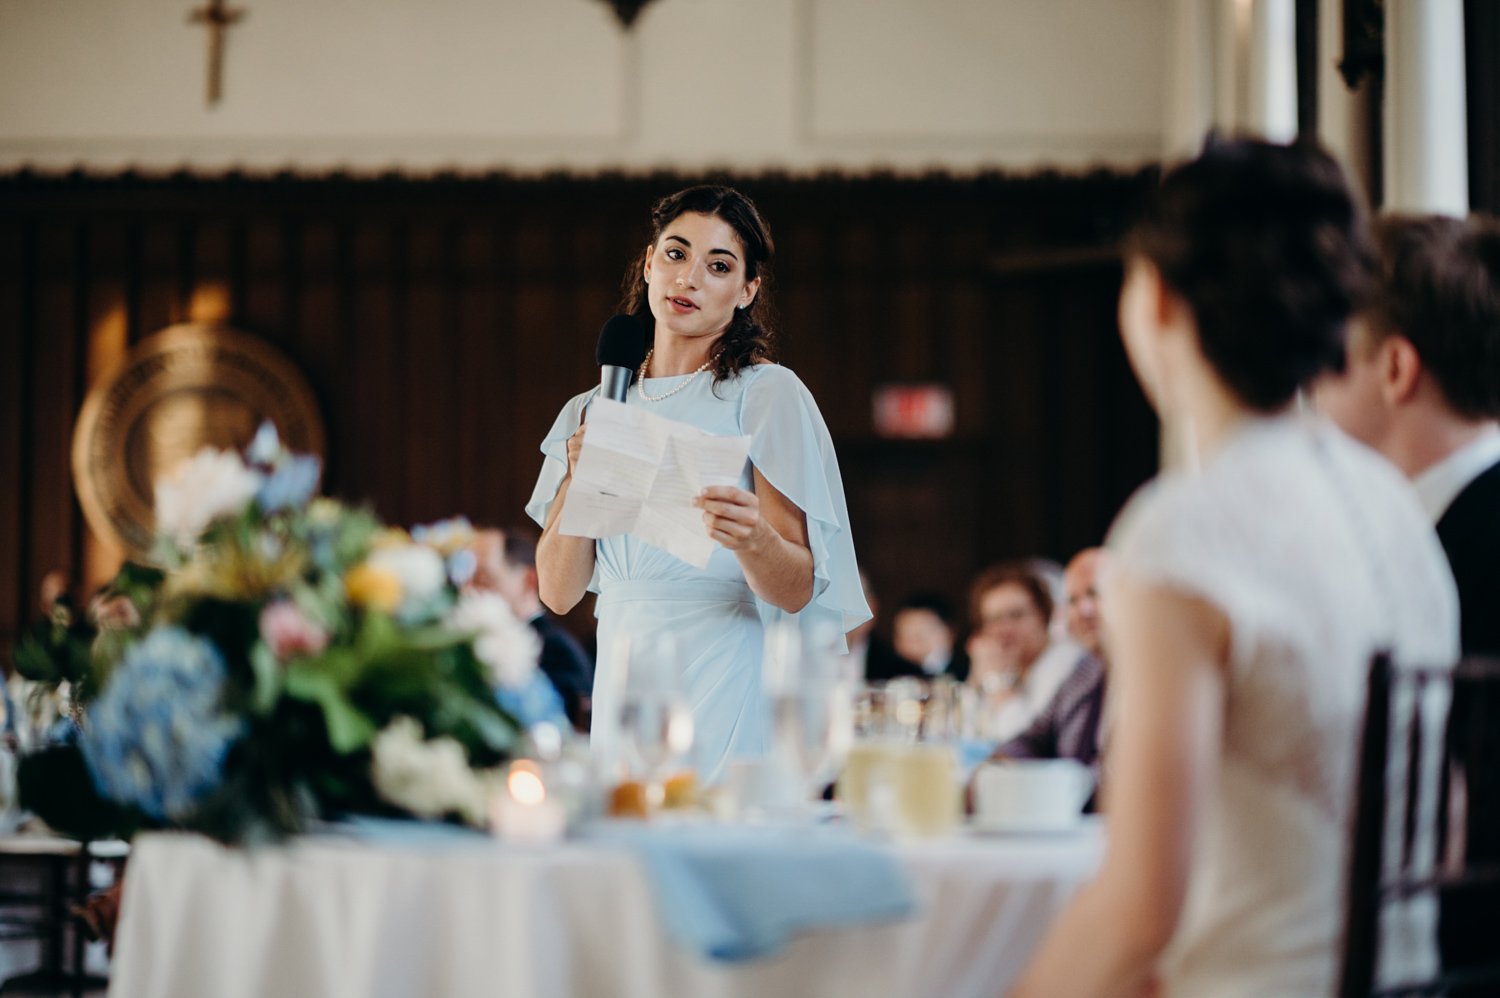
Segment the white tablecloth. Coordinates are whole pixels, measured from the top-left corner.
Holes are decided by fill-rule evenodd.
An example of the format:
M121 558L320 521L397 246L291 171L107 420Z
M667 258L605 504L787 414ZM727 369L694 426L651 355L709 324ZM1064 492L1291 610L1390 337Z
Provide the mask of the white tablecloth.
M776 958L741 964L716 964L682 950L661 930L648 884L634 855L615 847L579 842L529 850L489 843L427 850L317 838L276 849L234 852L193 836L157 834L137 839L129 868L110 988L112 998L512 998L731 998L871 996L996 996L1013 980L1068 897L1095 870L1102 853L1102 832L1092 825L1077 833L1047 838L979 838L966 835L893 847L911 875L920 908L914 917L895 924L809 933Z

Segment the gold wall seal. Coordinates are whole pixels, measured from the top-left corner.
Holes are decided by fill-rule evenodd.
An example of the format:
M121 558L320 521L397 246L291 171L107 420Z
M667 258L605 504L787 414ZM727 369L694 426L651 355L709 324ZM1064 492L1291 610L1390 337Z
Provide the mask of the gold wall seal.
M241 450L249 444L262 420L273 420L284 443L296 453L324 454L324 428L313 394L300 372L286 357L262 339L221 326L189 323L171 326L135 345L119 368L92 389L82 409L73 439L72 458L76 489L89 524L99 536L112 539L138 559L150 550L154 533L154 480L205 447Z

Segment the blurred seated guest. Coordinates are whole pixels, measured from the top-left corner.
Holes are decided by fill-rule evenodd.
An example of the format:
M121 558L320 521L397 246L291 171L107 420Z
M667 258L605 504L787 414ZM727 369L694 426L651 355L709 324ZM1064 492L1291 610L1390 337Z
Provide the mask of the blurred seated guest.
M868 576L861 569L859 576L862 588L872 616L846 635L848 649L845 659L846 673L853 682L881 683L897 677L921 675L918 665L901 657L890 644L876 632L876 622L879 616L878 600Z
M978 691L983 717L980 727L983 738L1004 742L1024 732L1050 703L1065 680L1073 673L1086 653L1070 641L1053 641L1049 630L1054 607L1051 588L1034 561L1016 561L997 565L981 573L971 588L970 608L974 631L967 644L970 667L967 683Z
M1041 557L1027 559L1026 564L1046 582L1053 601L1053 611L1049 621L1049 633L1053 641L1068 640L1064 578L1064 566L1049 558Z
M1390 649L1398 663L1451 662L1458 649L1457 599L1440 547L1413 493L1386 462L1296 405L1299 390L1344 361L1345 323L1366 291L1371 253L1367 226L1335 161L1311 145L1211 140L1198 159L1168 171L1128 237L1118 320L1132 367L1166 431L1182 442L1183 464L1165 471L1132 499L1111 529L1103 611L1110 656L1110 696L1119 709L1109 735L1108 846L1100 869L1057 920L1012 994L1016 996L1329 996L1336 991L1357 751L1370 660L1378 649Z
M488 529L477 532L474 543L477 565L471 586L496 592L502 597L519 619L528 623L541 639L539 666L558 694L570 723L580 732L588 732L590 697L593 681L593 665L575 637L546 613L540 601L535 563L535 538L523 529Z
M1100 736L1105 690L1106 662L1101 637L1097 580L1106 556L1100 548L1088 548L1076 554L1065 569L1066 616L1069 634L1086 652L1059 687L1054 697L1024 732L998 746L994 759L1044 758L1069 758L1095 768L1100 754Z
M930 592L920 592L910 596L899 605L892 619L894 646L897 654L920 667L917 674L924 678L947 676L961 683L968 676L968 661L961 648L957 647L952 606L943 596Z

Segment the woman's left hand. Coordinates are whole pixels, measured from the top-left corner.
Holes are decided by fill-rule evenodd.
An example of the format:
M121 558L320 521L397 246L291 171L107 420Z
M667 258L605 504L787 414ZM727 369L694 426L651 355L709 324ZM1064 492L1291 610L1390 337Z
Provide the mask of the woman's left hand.
M773 530L761 516L759 500L755 493L733 486L708 486L694 500L694 504L703 510L703 517L708 536L733 552L754 549L764 540L766 532Z

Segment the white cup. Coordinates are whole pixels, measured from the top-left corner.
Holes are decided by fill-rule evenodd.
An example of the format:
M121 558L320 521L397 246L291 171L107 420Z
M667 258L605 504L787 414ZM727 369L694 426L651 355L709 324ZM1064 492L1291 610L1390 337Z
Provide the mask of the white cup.
M978 768L973 779L975 825L983 831L1032 832L1063 831L1076 827L1093 786L1093 776L1088 767L1068 758L1042 760L1019 760L985 763Z

